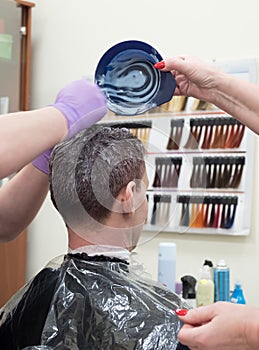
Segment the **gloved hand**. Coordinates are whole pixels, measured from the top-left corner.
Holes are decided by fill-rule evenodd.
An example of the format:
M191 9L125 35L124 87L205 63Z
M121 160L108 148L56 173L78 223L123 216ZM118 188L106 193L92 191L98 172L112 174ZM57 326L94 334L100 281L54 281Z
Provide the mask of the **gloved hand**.
M80 79L69 84L62 89L58 94L54 104L52 106L58 109L63 114L67 121L68 127L68 131L67 138L69 138L78 132L93 125L105 115L107 110L106 105L106 100L104 95L98 86L84 79ZM35 167L47 174L49 174L49 160L52 149L48 149L32 162Z

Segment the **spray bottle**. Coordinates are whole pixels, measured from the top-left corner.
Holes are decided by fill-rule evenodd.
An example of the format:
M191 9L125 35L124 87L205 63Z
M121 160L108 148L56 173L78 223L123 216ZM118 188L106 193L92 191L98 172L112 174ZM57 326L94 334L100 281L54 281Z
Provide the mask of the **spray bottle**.
M214 300L215 302L220 301L229 301L230 299L230 272L229 268L223 259L218 262L216 267L214 269L214 276L215 292L215 296Z
M230 301L233 303L242 304L246 304L246 301L243 293L242 286L240 282L237 282L236 281L234 290L230 298Z
M205 259L203 265L206 265L210 267L211 277L212 280L214 280L214 276L213 263L211 260Z
M190 275L186 275L181 277L182 285L183 285L182 296L189 304L190 306L195 307L196 307L196 292L195 288L197 280L192 276Z

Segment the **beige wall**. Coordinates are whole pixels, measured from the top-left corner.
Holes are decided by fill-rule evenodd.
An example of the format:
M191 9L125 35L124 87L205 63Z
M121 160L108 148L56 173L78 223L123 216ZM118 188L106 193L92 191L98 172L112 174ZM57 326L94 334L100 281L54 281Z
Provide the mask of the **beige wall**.
M95 1L77 0L73 1L55 0L35 1L36 6L33 10L33 56L31 108L37 108L53 103L57 91L66 83L83 76L92 77L97 63L102 54L111 46L120 41L131 39L143 40L155 46L164 57L184 53L195 55L205 60L224 59L255 58L259 61L259 45L258 41L259 25L258 15L259 11L259 0L238 1L234 0L191 0L179 1L167 0L161 1L131 0L128 5L119 1ZM254 191L252 201L252 217L251 234L247 237L212 237L201 235L183 235L164 233L149 240L149 233L145 233L148 242L137 248L139 262L143 262L154 279L157 275L158 242L163 241L174 241L177 245L177 278L188 273L196 275L200 266L205 258L211 259L215 262L220 258L225 258L231 267L232 285L237 278L242 281L247 299L249 303L259 306L258 294L259 280L257 271L259 266L259 222L257 213L259 209L257 182L259 176L258 153L258 141L257 139L254 163ZM31 277L52 257L65 251L67 242L64 225L47 198L39 214L29 228L27 276Z

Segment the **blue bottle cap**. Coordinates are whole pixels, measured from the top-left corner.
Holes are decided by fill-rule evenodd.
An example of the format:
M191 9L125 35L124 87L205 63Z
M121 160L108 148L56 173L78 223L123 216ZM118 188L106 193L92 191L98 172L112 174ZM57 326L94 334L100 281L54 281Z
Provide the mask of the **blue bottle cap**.
M95 82L106 95L108 108L116 114L120 115L131 116L141 114L168 101L172 98L176 86L176 82L173 76L170 72L162 72L154 68L154 64L162 60L162 58L155 48L144 42L135 40L129 40L117 44L110 48L101 58L97 66L95 74Z

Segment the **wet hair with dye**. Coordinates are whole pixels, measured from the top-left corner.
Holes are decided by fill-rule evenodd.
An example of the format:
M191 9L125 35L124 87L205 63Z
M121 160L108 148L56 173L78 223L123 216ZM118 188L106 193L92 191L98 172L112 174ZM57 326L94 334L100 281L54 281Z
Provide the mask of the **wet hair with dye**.
M145 165L144 158L145 150L140 140L135 137L125 128L114 128L98 125L96 125L88 129L80 132L72 138L61 143L55 147L52 153L50 164L50 188L52 201L68 226L74 222L79 222L87 217L95 221L102 223L108 218L115 200L121 189L127 185L130 181L136 181L142 179L145 171Z

